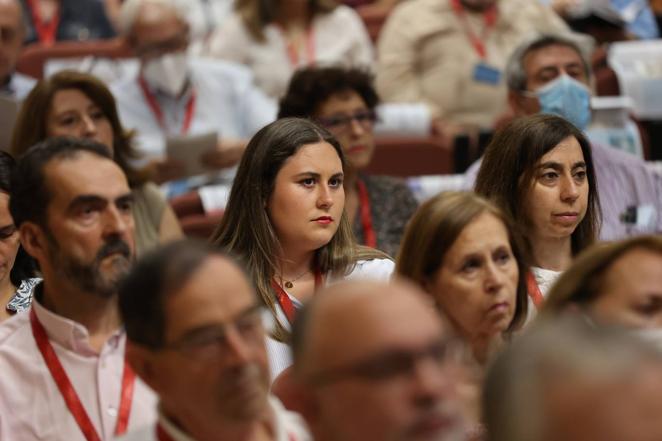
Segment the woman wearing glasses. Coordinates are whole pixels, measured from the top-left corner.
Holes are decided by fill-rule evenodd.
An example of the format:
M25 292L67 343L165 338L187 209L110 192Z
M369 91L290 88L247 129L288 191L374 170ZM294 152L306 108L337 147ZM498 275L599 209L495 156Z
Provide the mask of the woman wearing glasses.
M357 240L361 243L384 251L392 256L396 255L406 223L417 207L417 203L408 187L398 179L379 176L367 176L360 172L370 164L375 148L373 127L376 119L375 110L378 100L370 75L362 70L331 67L303 69L297 72L292 79L287 92L280 102L279 117L297 117L312 118L332 133L341 145L347 162L344 181L345 207Z
M262 301L269 309L274 320L274 326L267 344L273 378L291 364L290 329L298 308L320 288L333 282L350 278L366 278L388 280L395 264L382 253L373 249L356 246L345 210L345 196L343 186L344 155L340 146L329 132L309 121L293 118L284 118L268 125L257 133L250 141L240 163L221 224L212 236L212 241L226 252L237 257L245 267Z

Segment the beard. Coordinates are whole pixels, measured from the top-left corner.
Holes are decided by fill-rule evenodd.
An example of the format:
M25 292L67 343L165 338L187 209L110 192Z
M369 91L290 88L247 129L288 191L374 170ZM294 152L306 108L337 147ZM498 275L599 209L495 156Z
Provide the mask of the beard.
M50 247L49 252L49 257L56 272L59 276L65 278L82 291L104 298L109 298L117 293L119 282L130 270L133 255L131 249L127 243L118 237L107 240L91 262L85 262L78 258L64 252L55 239L49 234ZM110 265L110 269L104 271L101 267L104 259L108 258L110 255L113 259Z

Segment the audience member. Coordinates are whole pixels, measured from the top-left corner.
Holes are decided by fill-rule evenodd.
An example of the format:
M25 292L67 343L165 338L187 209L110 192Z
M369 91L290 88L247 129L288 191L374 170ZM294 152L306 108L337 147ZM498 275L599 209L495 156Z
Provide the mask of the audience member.
M112 159L106 147L92 141L69 138L53 138L35 146L22 157L12 176L10 206L11 214L20 232L22 245L37 261L44 281L35 287L34 299L29 313L19 314L0 324L0 433L0 439L22 441L56 439L77 440L109 440L131 428L136 428L155 421L154 395L135 375L125 362L125 336L117 305L117 281L128 272L133 258L134 243L133 239L132 194L123 171Z
M459 372L454 357L457 344L449 328L434 311L429 301L413 286L399 282L388 285L363 281L343 283L329 288L313 298L295 323L293 337L294 366L293 371L304 415L316 440L356 441L417 440L457 441L466 440L464 422L454 380Z
M372 44L361 18L349 6L337 5L334 0L291 1L285 0L266 2L259 0L237 0L234 13L214 35L210 47L209 55L247 65L252 70L257 85L270 96L278 98L284 94L293 72L300 67L312 65L335 65L340 64L353 67L371 67L373 60Z
M182 233L175 215L157 187L147 180L147 175L130 165L139 155L133 147L133 134L124 130L119 120L114 98L106 86L92 75L70 71L62 71L48 78L41 80L25 100L14 131L12 151L17 156L22 154L32 145L47 138L55 136L68 136L90 139L105 145L111 152L116 162L127 176L134 198L133 213L136 228L135 235L136 251L138 255L159 243L181 237Z
M378 98L372 84L371 76L365 71L335 67L305 69L295 72L287 92L280 102L279 117L296 117L311 118L331 132L341 144L347 162L344 173L345 209L352 225L354 234L359 242L371 247L380 249L392 256L396 255L405 226L418 204L404 182L391 177L365 175L360 171L369 165L375 149L374 126L376 118L375 108L378 103Z
M619 330L588 327L584 322L561 322L547 324L534 332L517 339L493 364L487 377L484 398L484 416L490 441L546 441L550 440L579 441L595 440L606 441L654 441L662 438L662 424L658 416L662 403L662 356L660 351Z
M126 440L144 441L148 440L247 441L251 440L302 441L310 439L303 421L299 415L285 410L279 400L269 394L269 371L262 318L263 308L245 274L232 260L217 251L185 242L177 242L155 251L138 263L120 289L120 309L127 332L127 359L137 373L160 397L158 425L127 435Z
M542 35L522 43L511 56L506 71L506 80L509 89L508 100L511 108L516 116L529 115L541 112L557 114L567 119L581 129L585 129L590 120L590 66L579 47L572 39L555 35ZM591 147L598 181L601 187L600 200L604 222L599 237L604 240L614 240L633 235L662 232L662 177L650 170L643 161L623 152L592 142ZM478 161L467 171L467 187L471 187L480 166ZM642 210L654 212L650 217L638 215Z
M527 34L534 32L564 31L568 28L552 10L531 0L414 0L400 3L389 17L380 35L378 46L377 90L386 102L426 102L438 121L437 126L440 132L453 132L467 127L492 128L496 119L506 109L506 86L502 71L511 52Z
M541 312L541 316L556 316L563 312L578 311L586 314L597 322L637 328L662 328L662 238L658 236L641 236L624 241L595 246L580 255L552 289Z
M209 167L223 168L236 164L243 153L247 139L260 128L274 119L276 114L275 104L253 86L251 74L244 67L218 61L192 61L186 53L189 42L189 28L184 10L172 0L127 0L121 7L121 32L141 62L138 76L121 80L112 86L124 125L137 130L137 148L144 153L158 173L159 182L181 177L181 172L173 162L165 159L167 138L182 135L198 135L212 132L219 136L217 146L202 157Z
M96 0L21 0L27 28L27 34L24 40L25 43L39 43L43 45L51 45L57 41L69 40L82 41L111 38L115 36L115 31L110 21L106 15L103 2Z
M324 285L347 278L364 278L389 279L394 263L381 252L356 245L344 207L343 172L345 159L342 148L331 134L306 119L284 118L264 127L251 140L241 161L223 218L212 238L214 243L229 253L238 257L256 286L258 294L273 316L275 325L267 346L274 379L291 361L291 353L288 344L291 324L299 307Z
M15 160L7 152L0 152L0 306L5 304L5 308L0 308L0 322L17 313L28 309L31 302L34 287L40 280L35 274L36 266L34 261L25 251L19 241L19 234L9 211L10 185L11 174L15 167Z
M436 305L449 319L455 330L470 346L474 357L481 364L486 364L489 356L505 338L522 326L527 314L527 294L525 276L527 269L509 222L503 212L485 199L469 192L451 192L440 194L424 203L414 215L408 225L397 262L396 272L414 281L432 297Z
M527 261L532 264L532 273L528 274L528 291L536 308L541 305L550 287L562 272L569 268L575 255L596 241L601 219L594 165L589 144L583 134L567 120L554 115L541 114L517 119L497 133L487 148L476 180L475 189L477 193L491 200L505 211L508 216L516 222L515 231L526 245Z
M18 0L0 0L0 96L7 95L14 97L20 100L30 91L36 80L16 72L15 68L19 54L21 50L25 32L25 28L23 19L21 6Z

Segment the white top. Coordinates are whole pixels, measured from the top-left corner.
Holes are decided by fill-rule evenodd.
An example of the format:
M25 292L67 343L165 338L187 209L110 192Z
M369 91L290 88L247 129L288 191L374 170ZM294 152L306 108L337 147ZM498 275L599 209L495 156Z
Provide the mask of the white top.
M534 276L543 298L546 298L549 291L559 277L564 272L550 270L538 267L531 267L531 271ZM526 323L528 323L536 316L537 312L536 308L530 296L528 299L528 311Z
M269 403L272 408L274 416L273 441L308 441L312 439L308 429L302 417L298 414L285 409L281 402L275 396L269 396ZM158 423L169 436L175 441L197 441L172 423L172 422L159 411ZM152 426L128 434L117 439L117 441L157 441L156 432L156 427Z
M270 96L277 98L284 94L291 76L296 68L309 65L313 62L317 64L337 64L370 68L374 60L372 43L362 20L354 10L344 5L339 5L332 12L315 15L312 23L313 59L310 61L307 48L302 48L299 53L297 66L293 66L288 53L287 44L279 27L273 24L267 25L264 30L265 41L257 41L252 37L239 15L234 14L227 18L224 24L215 32L210 41L208 55L244 64L252 70L257 85Z
M196 97L194 111L188 134L195 135L216 132L220 138L245 139L250 137L258 130L276 118L276 104L253 86L251 72L242 66L215 60L206 60L192 59L190 64L191 72L191 80ZM111 89L116 99L122 124L127 129L135 129L137 133L134 144L138 151L145 155L145 160L165 157L165 140L168 135L179 135L183 124L190 95L186 94L179 98L175 98L157 90L152 91L164 115L167 129L167 134L163 131L145 98L136 76L132 76L112 84Z
M30 77L17 72L12 74L8 83L4 88L0 85L0 94L8 94L13 97L19 100L23 100L32 89L37 81Z
M388 281L391 277L395 269L395 265L393 261L389 259L359 260L351 273L345 276L332 276L325 279L325 287L342 281L353 280L363 280L367 279L377 281ZM266 341L272 380L276 378L281 372L292 364L292 356L290 346L284 343L278 341L268 336ZM290 325L284 312L278 303L277 306L277 319L285 329L290 330ZM288 295L293 303L301 305L298 300L288 293Z

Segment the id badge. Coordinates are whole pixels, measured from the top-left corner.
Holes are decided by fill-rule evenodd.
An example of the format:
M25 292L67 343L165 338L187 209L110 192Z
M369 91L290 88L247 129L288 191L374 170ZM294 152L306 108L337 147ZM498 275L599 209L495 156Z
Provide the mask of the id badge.
M477 82L491 85L495 85L499 84L501 77L501 71L498 69L483 62L479 62L475 67L473 73L473 79Z

